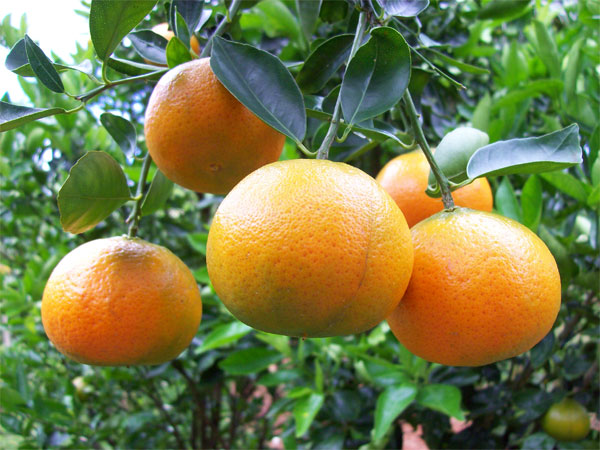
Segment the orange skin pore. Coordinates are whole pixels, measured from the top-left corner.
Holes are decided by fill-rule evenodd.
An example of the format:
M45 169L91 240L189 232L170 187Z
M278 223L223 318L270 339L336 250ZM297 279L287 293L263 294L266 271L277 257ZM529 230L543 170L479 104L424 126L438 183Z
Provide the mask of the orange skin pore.
M406 288L412 269L413 253L409 230L402 213L389 196L369 175L349 165L323 160L298 159L270 164L252 173L236 186L220 205L210 229L207 245L207 265L210 278L219 297L235 317L252 327L268 332L301 337L319 337L344 335L362 332L376 325L386 317L399 302Z
M43 325L49 338L59 351L77 362L95 365L111 365L160 364L176 358L189 344L197 331L202 316L202 305L198 287L190 271L181 260L167 249L136 238L114 237L92 241L78 247L65 256L54 269L45 287L41 308Z
M515 221L495 214L462 208L449 212L441 212L415 225L411 230L415 252L414 268L408 288L400 304L387 319L391 329L401 343L413 353L429 361L452 366L479 366L516 356L530 349L550 331L559 311L561 302L561 283L555 260L543 241L527 228Z
M387 163L377 176L377 180L392 197L403 212L408 224L412 228L415 224L444 209L441 198L431 198L425 192L428 182L430 167L422 151L418 150L398 156ZM471 183L452 192L455 205L483 211L492 211L493 205L493 197L489 182L484 178L478 178Z
M181 64L169 71L160 79L150 98L145 117L145 133L147 146L153 160L161 171L170 179L181 186L199 192L208 192L216 194L226 194L244 177L258 168L279 158L286 137L267 125L244 106L222 85L212 71L208 57Z

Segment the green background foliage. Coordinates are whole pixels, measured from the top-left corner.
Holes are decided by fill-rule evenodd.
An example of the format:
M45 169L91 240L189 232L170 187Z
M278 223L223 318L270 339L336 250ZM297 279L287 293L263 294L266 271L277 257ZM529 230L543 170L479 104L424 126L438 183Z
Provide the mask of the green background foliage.
M427 362L407 352L383 323L368 332L353 336L304 340L254 331L231 316L212 290L205 265L206 242L210 221L222 197L188 191L172 184L151 167L154 195L148 197L138 235L173 250L192 270L201 288L204 310L201 326L190 347L174 362L154 367L92 367L71 362L55 350L46 337L40 320L40 303L45 282L54 266L70 250L88 240L127 233L125 222L134 205L127 200L140 177L143 152L143 112L156 77L138 82L117 84L90 97L82 110L23 124L0 134L1 211L0 322L0 431L3 447L130 448L265 448L269 443L287 448L401 448L404 437L399 420L421 429L430 448L598 448L598 430L592 431L582 443L560 443L542 431L539 420L551 405L568 395L582 403L589 412L599 414L598 345L600 330L598 295L599 270L598 231L600 197L599 4L594 0L575 2L432 1L417 19L393 17L386 24L394 30L373 34L384 46L411 53L410 91L421 114L426 137L434 146L450 131L466 123L488 134L491 142L539 136L577 123L584 162L566 170L492 177L496 211L524 223L545 241L558 262L563 286L563 303L555 327L536 347L521 356L479 368L447 367ZM323 140L338 93L352 99L342 81L340 68L349 54L359 14L352 1L246 1L228 30L228 37L276 55L296 79L304 97L292 96L283 159L299 157L298 141L315 151ZM134 23L109 39L102 32L102 16L96 15L90 30L96 48L78 46L73 62L86 70L67 70L65 61L50 61L30 39L24 41L27 59L11 65L33 107L70 110L79 106L77 100L60 94L91 92L103 76L101 60L106 60L109 80L157 71L120 39L142 18L138 31L173 18L166 2L160 1L147 17L154 2L141 2L126 18ZM382 110L359 109L362 131L331 147L330 159L349 161L374 176L388 160L414 144L411 124L401 108L388 105ZM88 151L101 151L122 169L110 174L130 186L109 184L116 191L113 205L83 225L66 220L78 235L63 232L57 196L73 165ZM223 5L205 4L201 16L186 15L200 27L196 34L203 46L227 10ZM26 19L15 29L7 16L0 25L0 44L11 49L27 32ZM184 61L189 55L176 43L165 48L170 67ZM359 81L371 68L357 63L346 82ZM391 75L401 81L409 69L405 58ZM294 119L305 114L309 115L305 132ZM366 90L375 99L383 92L375 85ZM387 1L385 7L402 9L405 2ZM467 421L464 430L455 432L454 421ZM187 45L186 30L179 29L180 45ZM413 15L428 2L412 2Z

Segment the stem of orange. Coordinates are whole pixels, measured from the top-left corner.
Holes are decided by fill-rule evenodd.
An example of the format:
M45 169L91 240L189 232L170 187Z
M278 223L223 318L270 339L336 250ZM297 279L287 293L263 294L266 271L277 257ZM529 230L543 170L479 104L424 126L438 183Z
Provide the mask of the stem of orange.
M128 232L128 237L132 238L136 237L139 226L139 222L141 218L141 208L146 195L145 189L146 185L146 181L149 169L152 162L151 156L148 151L144 159L137 187L136 198L135 204L132 212L127 221L127 222L131 221Z
M407 89L403 98L409 118L410 117L416 140L419 144L426 157L427 160L441 189L442 199L445 209L452 209L455 207L447 177L439 167L434 158L430 148L424 135L423 130L419 121L419 115L416 110L413 100L408 89Z

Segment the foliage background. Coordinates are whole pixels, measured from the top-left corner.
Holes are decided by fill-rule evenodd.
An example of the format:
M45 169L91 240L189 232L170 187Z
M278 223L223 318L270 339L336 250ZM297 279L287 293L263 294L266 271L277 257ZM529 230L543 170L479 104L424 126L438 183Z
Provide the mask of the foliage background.
M60 258L77 245L90 240L124 233L129 206L123 207L93 229L79 236L62 232L55 197L74 162L88 150L104 150L120 162L132 184L139 178L140 160L124 155L99 121L99 112L111 111L130 119L143 137L143 113L153 83L126 84L105 92L78 114L56 116L0 134L2 188L0 292L2 340L0 386L0 429L4 448L56 447L133 448L186 447L264 448L268 445L290 448L401 448L403 436L398 420L390 427L381 426L384 415L402 411L400 420L423 427L423 437L431 448L598 448L598 430L592 431L585 442L558 443L540 429L539 419L551 404L569 393L592 413L600 413L598 382L599 327L598 284L599 127L599 3L595 1L520 2L528 7L494 8L498 1L433 2L418 18L393 22L413 48L413 71L410 88L421 112L428 140L435 145L447 131L467 122L489 134L492 141L545 134L576 122L580 130L585 162L567 171L492 179L496 210L533 228L554 252L563 282L563 304L555 327L539 345L522 356L480 368L446 367L429 363L406 352L383 324L362 335L304 341L255 331L235 320L215 296L208 279L204 259L208 225L221 197L199 195L176 186L163 209L141 220L140 236L170 248L189 265L201 287L204 310L203 322L191 346L175 362L155 367L96 368L69 362L50 345L41 326L40 303L45 281ZM303 61L315 46L329 36L354 30L357 14L352 4L341 1L324 2L313 33L304 34L293 1L267 0L248 3L229 31L232 38L274 52L284 61ZM352 163L374 176L386 162L404 149L387 141L362 154L363 141L355 137L331 150L333 160L355 155ZM22 76L19 84L34 105L70 107L69 100ZM27 31L25 18L16 30L5 17L1 25L0 44L10 49ZM92 86L84 75L69 70L60 76L70 92L84 92ZM100 68L91 45L73 55L75 64L87 61L97 74ZM166 19L163 1L138 28L147 28ZM205 38L225 9L222 5L206 5L214 11L199 36ZM381 118L410 134L402 113L394 109ZM321 122L309 118L309 142L318 142ZM120 45L117 55L141 61L132 48ZM400 401L412 385L419 387L419 394L405 405ZM468 420L466 429L455 433L450 418ZM294 144L287 142L283 158L299 157ZM327 95L339 82L339 76L316 94ZM460 90L440 71L466 86ZM380 437L373 431L378 420Z

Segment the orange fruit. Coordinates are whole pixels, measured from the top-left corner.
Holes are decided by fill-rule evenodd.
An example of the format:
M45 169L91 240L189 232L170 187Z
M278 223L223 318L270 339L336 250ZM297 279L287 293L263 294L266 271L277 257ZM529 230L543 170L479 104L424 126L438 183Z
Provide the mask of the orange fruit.
M430 216L444 209L441 198L431 198L425 192L427 187L430 168L423 152L419 150L398 156L387 163L375 178L392 197L403 212L410 227ZM486 178L478 178L471 183L456 190L452 194L453 198L456 205L484 211L492 211L493 203L492 191Z
M152 158L161 171L175 183L194 191L225 194L245 176L263 165L278 160L286 137L265 123L239 102L219 81L212 71L207 57L179 65L168 72L159 80L150 98L145 117L145 133L147 146Z
M136 238L114 237L92 241L78 247L66 255L53 270L45 287L41 307L43 326L49 338L59 351L77 362L95 365L115 365L160 364L175 358L187 347L196 333L201 319L202 305L198 287L191 272L181 260L167 249Z
M403 215L389 196L371 177L353 166L324 160L297 159L272 163L250 174L233 189L219 206L210 229L207 245L208 274L217 294L233 315L246 324L263 331L299 337L319 337L345 335L365 331L382 321L399 302L405 290L412 270L413 254L410 234Z
M429 361L454 366L476 366L488 364L518 355L530 349L549 332L557 316L561 302L561 283L555 260L543 241L527 228L513 220L491 213L456 207L454 211L438 213L414 226L411 231L415 252L414 268L410 282L403 299L387 320L392 332L409 351Z
M577 441L586 437L590 428L590 419L586 410L581 404L571 398L566 398L561 401L551 406L542 419L542 427L547 434L560 441Z
M169 24L166 22L155 25L156 26L152 27L152 31L160 35L169 41L174 37L174 32L169 29ZM197 55L200 53L200 45L198 40L194 34L190 38L190 46L192 51Z

